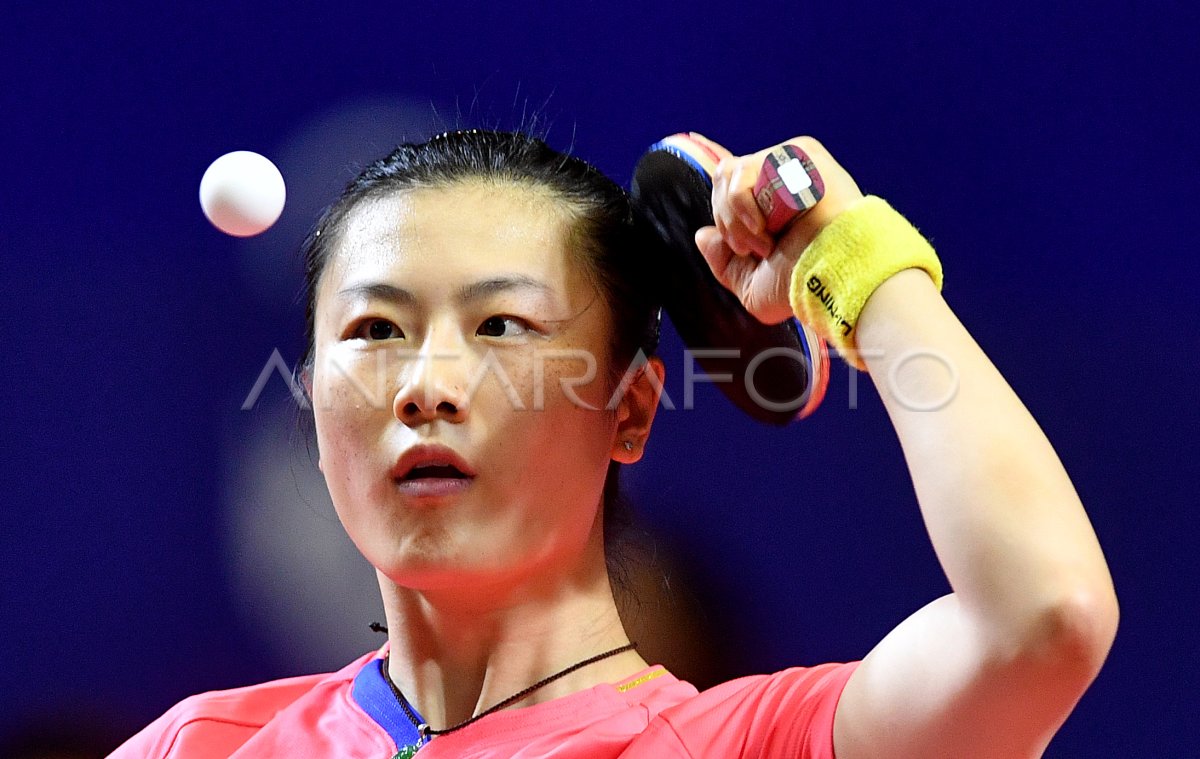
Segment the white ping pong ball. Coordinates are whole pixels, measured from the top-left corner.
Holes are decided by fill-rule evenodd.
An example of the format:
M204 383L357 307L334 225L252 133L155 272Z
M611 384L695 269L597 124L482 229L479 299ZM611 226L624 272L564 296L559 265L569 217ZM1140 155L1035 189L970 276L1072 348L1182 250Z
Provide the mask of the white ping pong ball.
M286 190L282 175L270 160L253 151L234 151L221 156L210 165L201 179L199 191L200 204L207 219L221 231L236 237L248 237L262 233L272 226L279 217L285 204Z

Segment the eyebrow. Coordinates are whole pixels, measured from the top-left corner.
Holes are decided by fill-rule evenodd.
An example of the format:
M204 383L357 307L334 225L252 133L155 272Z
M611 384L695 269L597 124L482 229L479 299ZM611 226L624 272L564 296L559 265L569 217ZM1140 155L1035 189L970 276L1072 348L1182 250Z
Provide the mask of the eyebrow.
M553 298L554 292L549 286L537 279L524 275L515 274L489 278L462 286L457 293L458 302L466 304L500 293L523 290L530 291ZM410 306L417 302L417 296L408 290L385 282L368 282L341 289L338 294L349 301L360 298L386 300L402 306Z

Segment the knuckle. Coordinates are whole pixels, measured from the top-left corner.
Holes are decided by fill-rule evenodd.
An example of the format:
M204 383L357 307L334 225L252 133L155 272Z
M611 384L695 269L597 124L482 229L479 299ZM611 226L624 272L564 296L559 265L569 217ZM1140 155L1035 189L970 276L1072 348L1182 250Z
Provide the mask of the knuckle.
M717 226L722 236L727 239L736 233L736 229L732 211L726 206L722 206L714 217L717 222Z
M822 153L827 152L822 143L812 136L803 135L793 139L791 142L798 145L805 150L814 150Z

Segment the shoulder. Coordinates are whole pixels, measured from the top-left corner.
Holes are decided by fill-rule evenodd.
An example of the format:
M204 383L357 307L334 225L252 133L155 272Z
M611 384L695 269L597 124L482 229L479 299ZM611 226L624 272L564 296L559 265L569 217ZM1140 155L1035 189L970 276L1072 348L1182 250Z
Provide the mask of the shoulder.
M170 756L179 752L183 743L200 747L200 753L190 750L186 754L195 759L206 757L227 757L269 722L280 712L316 690L349 687L354 675L374 653L363 656L337 672L287 678L249 686L194 695L182 700L116 750L109 759L156 758Z
M832 729L837 703L846 683L860 662L850 662L791 668L771 674L743 677L717 685L661 711L654 732L660 733L669 731L690 756L752 756L833 759Z

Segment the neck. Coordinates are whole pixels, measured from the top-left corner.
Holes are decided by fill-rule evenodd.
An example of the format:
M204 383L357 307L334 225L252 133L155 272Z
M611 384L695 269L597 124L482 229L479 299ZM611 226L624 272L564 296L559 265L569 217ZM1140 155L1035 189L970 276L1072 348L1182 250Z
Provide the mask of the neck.
M617 612L601 553L599 561L583 562L579 571L545 580L508 587L474 587L469 591L424 591L400 586L380 575L390 646L389 673L393 681L433 728L443 728L458 724L535 683L578 662L629 642ZM628 651L582 668L535 691L514 707L543 702L606 682L617 681L647 666L635 651Z

